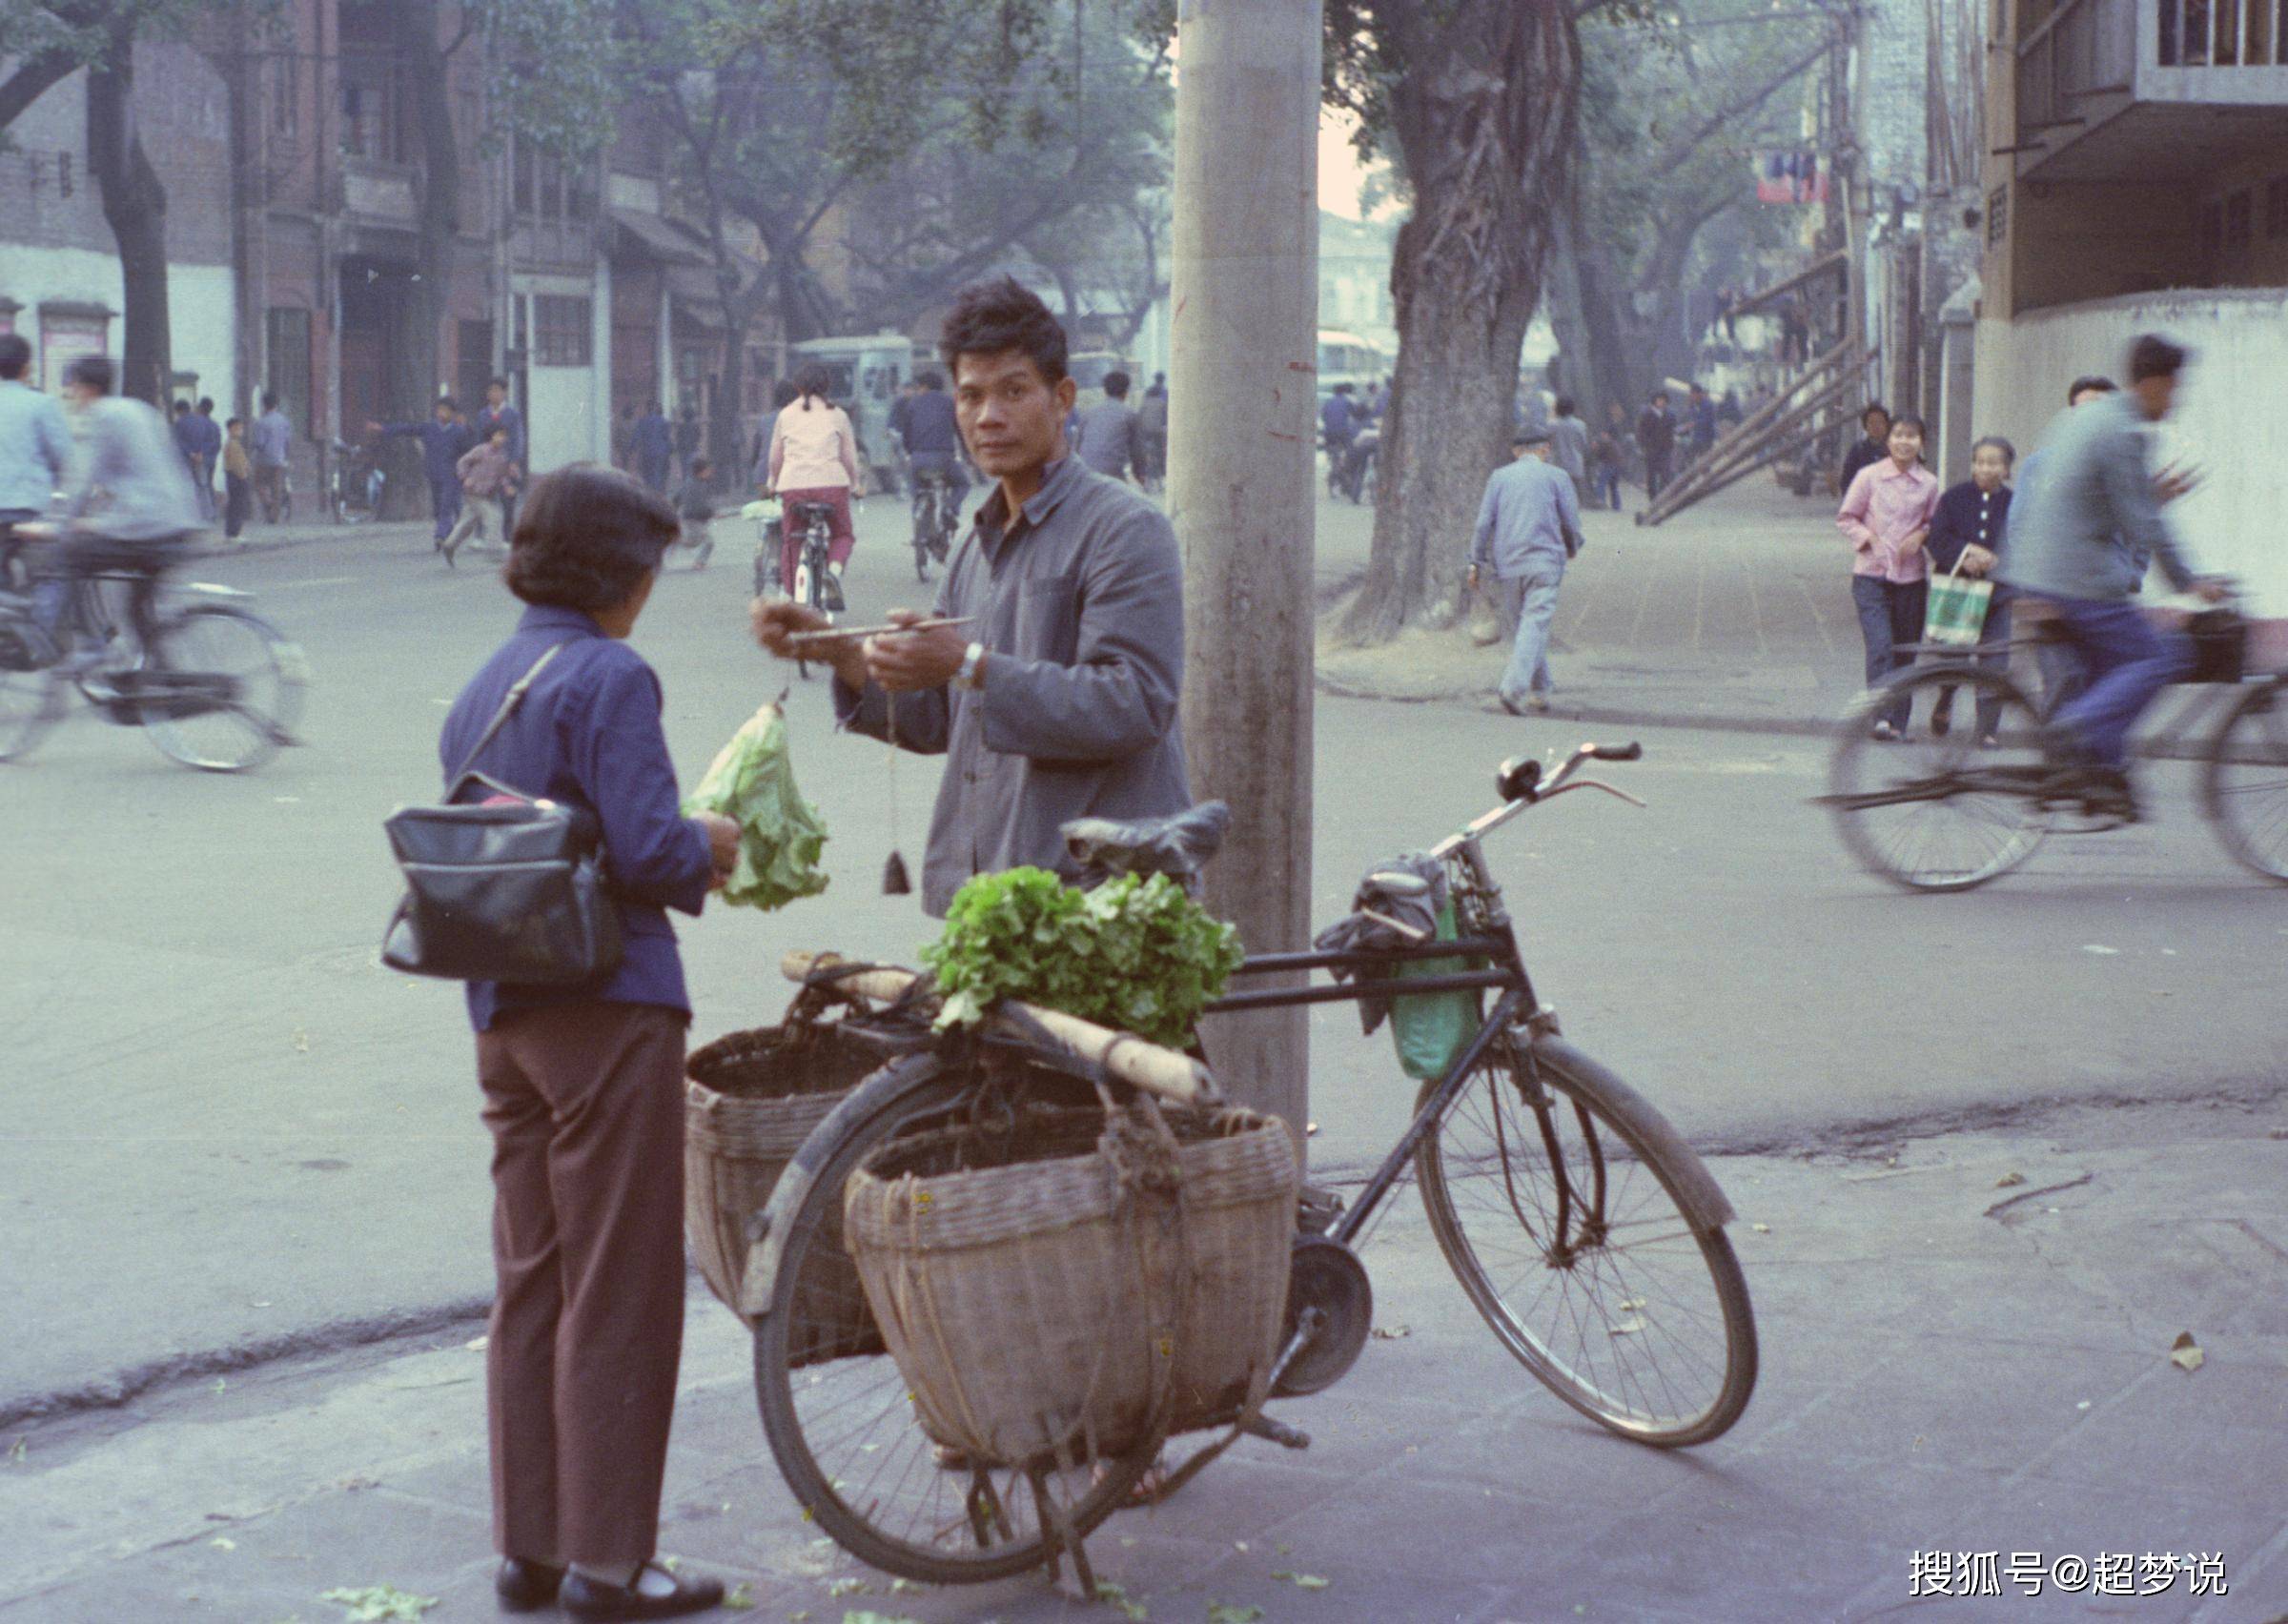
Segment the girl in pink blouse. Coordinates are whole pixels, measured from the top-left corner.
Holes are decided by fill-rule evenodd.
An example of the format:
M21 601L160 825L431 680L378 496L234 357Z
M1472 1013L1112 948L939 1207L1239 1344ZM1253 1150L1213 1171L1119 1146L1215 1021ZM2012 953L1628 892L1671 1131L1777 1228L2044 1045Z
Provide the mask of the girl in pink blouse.
M1920 463L1925 430L1921 418L1907 415L1891 422L1888 439L1889 457L1859 471L1844 497L1837 522L1853 548L1852 594L1865 645L1865 677L1870 690L1882 684L1893 672L1913 665L1915 656L1899 648L1922 640L1928 594L1927 565L1923 551L1940 494L1938 479ZM1888 741L1905 738L1910 724L1910 700L1903 696L1880 709L1871 726L1874 738Z
M854 436L848 415L826 397L830 383L825 367L814 363L804 368L795 379L800 397L778 411L766 457L770 483L780 497L785 517L781 580L792 587L803 537L794 518L797 503L820 503L831 509L828 574L820 590L825 608L835 613L845 608L841 579L854 544L850 499L859 476Z

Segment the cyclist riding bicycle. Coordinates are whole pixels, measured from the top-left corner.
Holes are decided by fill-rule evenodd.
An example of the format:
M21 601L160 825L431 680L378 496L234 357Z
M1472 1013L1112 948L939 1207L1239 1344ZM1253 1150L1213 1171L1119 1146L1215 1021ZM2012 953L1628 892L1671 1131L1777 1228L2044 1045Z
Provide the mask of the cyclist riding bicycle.
M62 482L71 450L71 435L57 401L22 381L32 355L31 344L18 334L0 335L0 590L14 590L19 547L15 526L42 517Z
M73 361L66 371L63 393L72 413L84 419L82 443L69 472L59 544L45 562L35 597L35 616L46 630L60 638L81 582L111 570L138 572L129 606L138 643L148 643L156 576L201 523L192 482L162 418L145 402L114 396L116 370L109 358L89 355ZM105 651L91 630L76 628L81 646L68 659L72 669L85 669L99 661Z
M943 376L934 370L923 370L915 379L922 389L902 402L903 436L918 503L923 483L933 478L950 486L956 509L965 502L970 481L962 455L953 401L946 392Z
M2190 674L2195 659L2190 638L2155 628L2133 600L2144 570L2139 557L2150 555L2173 585L2214 603L2227 596L2223 582L2196 575L2161 515L2161 503L2186 486L2178 477L2157 484L2147 464L2147 426L2167 416L2188 351L2156 335L2136 337L2129 354L2129 391L2070 410L2054 423L2012 508L2010 550L1999 571L2003 582L2050 607L2056 633L2085 664L2089 685L2052 715L2045 741L2062 765L2073 769L2093 808L2131 822L2138 815L2126 772L2128 737L2135 721L2166 685Z

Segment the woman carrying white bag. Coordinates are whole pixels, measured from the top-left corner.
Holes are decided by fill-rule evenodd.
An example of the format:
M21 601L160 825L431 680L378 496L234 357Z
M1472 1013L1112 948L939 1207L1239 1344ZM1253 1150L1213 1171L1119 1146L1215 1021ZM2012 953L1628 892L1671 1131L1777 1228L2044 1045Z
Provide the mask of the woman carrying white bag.
M2014 449L2007 439L1990 436L1975 442L1971 454L1971 477L1944 492L1933 513L1926 547L1931 578L1924 641L1978 649L1974 663L1996 669L2007 667L2012 619L2006 590L1990 580L2004 544L2012 492L2007 481L2014 462ZM1999 698L1978 698L1975 723L1981 747L1998 747ZM1941 688L1930 724L1932 735L1944 737L1951 729L1954 688Z

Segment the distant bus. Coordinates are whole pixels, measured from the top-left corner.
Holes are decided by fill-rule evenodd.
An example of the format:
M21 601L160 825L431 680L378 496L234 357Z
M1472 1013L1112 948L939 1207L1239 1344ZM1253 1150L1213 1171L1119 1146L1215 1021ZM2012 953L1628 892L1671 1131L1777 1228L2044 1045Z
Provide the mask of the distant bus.
M1352 383L1355 393L1362 393L1374 380L1389 376L1392 370L1392 358L1382 348L1353 333L1333 329L1318 330L1318 394L1322 400L1331 396L1337 383Z

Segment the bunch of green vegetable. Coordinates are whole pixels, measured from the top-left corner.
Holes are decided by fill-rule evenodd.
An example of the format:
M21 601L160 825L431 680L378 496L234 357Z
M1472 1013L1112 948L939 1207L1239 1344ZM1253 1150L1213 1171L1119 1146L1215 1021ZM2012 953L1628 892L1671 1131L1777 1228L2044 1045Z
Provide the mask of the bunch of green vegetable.
M815 807L801 795L794 778L786 721L779 704L765 704L735 732L683 804L686 815L705 810L727 817L741 826L738 860L722 891L724 902L769 910L826 890L829 879L819 863L828 833Z
M1243 957L1236 927L1213 920L1168 876L1124 876L1085 894L1040 868L1025 867L972 878L951 902L943 937L921 953L946 997L939 1025L974 1025L998 999L1009 998L1051 1007L1176 1048L1187 1045L1199 1011L1219 994Z

